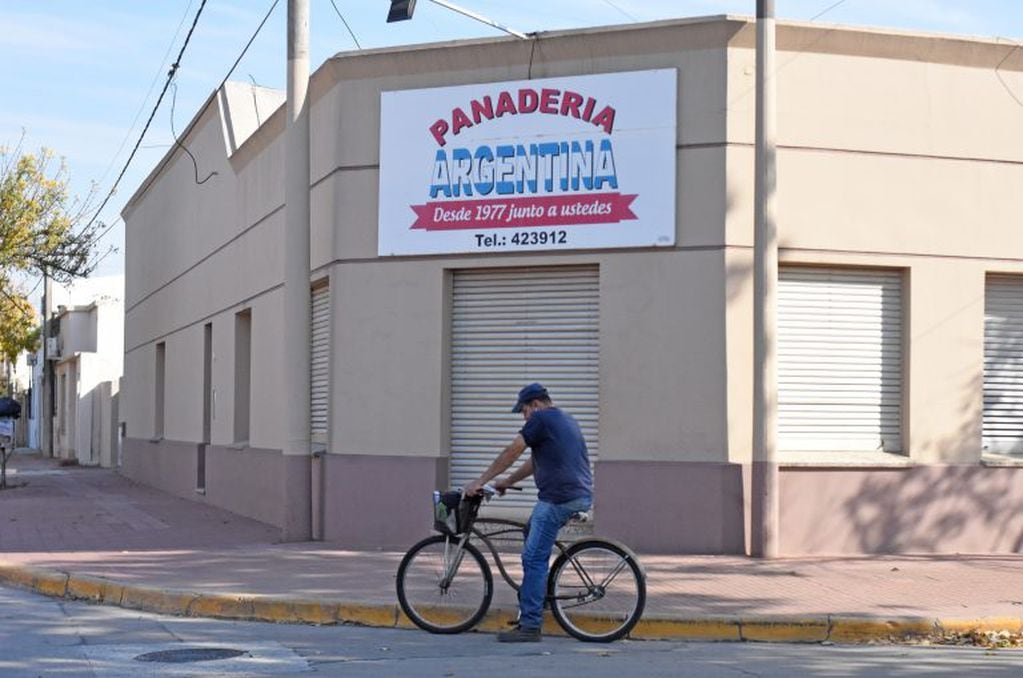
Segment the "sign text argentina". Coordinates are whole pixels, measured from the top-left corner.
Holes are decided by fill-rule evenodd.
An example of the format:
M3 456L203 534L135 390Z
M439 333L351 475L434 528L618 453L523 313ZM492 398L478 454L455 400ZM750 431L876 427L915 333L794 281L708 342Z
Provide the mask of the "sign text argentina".
M379 255L394 255L531 250L663 246L674 244L676 71L658 70L383 93L381 103L381 138Z

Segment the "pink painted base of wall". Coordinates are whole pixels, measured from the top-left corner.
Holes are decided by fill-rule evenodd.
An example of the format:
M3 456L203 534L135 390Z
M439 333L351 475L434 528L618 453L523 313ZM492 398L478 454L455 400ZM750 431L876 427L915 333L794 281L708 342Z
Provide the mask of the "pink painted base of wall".
M781 551L785 555L928 553L1023 553L1023 468L971 466L920 466L901 469L783 469L779 476Z
M197 499L195 491L198 444L166 440L152 441L146 439L126 438L123 441L121 474L135 481L187 499Z
M736 464L687 462L597 461L594 474L595 490L594 510L595 528L598 534L622 541L637 551L645 553L740 554L745 553L746 529L744 498L749 472L749 468Z
M133 480L186 499L209 504L278 527L282 519L283 487L281 476L282 456L280 451L254 448L237 448L208 446L206 452L206 493L202 494L196 491L199 444L166 440L152 441L141 439L125 438L120 473Z
M323 509L323 535L325 540L338 542L346 548L369 548L404 549L432 533L432 512L431 497L434 490L445 487L447 475L447 459L431 457L326 454L323 460L324 504Z
M279 450L209 446L206 453L206 502L249 518L280 527L283 517L284 489L282 479L283 455Z
M782 468L779 473L780 545L782 556L917 553L1023 553L1023 468L970 466L920 466L896 469L858 468ZM599 535L619 539L642 553L739 554L746 552L750 471L748 464L600 461L595 472L595 528ZM430 492L446 485L447 459L427 457L327 454L322 461L321 486L313 493L324 497L320 516L324 539L351 548L403 549L431 533ZM124 440L123 475L181 497L208 503L269 524L282 526L285 496L284 460L281 451L210 446L206 453L206 496L195 494L197 444L129 439Z

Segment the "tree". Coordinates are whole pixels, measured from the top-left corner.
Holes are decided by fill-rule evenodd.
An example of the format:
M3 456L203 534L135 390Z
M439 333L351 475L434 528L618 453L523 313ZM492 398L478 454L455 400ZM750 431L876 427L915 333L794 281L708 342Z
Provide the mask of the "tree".
M52 169L53 153L45 148L37 154L22 154L20 145L12 151L0 147L0 270L7 278L14 269L26 272L49 270L51 277L60 282L68 282L91 272L90 259L97 233L104 224L94 220L84 223L89 209L88 201L84 202L69 197L67 169L62 160L56 170Z
M1 282L3 292L0 296L0 359L12 365L23 351L33 352L38 349L39 330L34 309L25 296L12 291L6 279Z
M93 219L88 220L89 200L81 201L68 195L68 172L62 160L55 169L52 152L43 148L37 154L23 153L21 142L12 149L0 146L0 357L12 361L24 350L34 351L39 340L34 311L17 279L27 275L48 273L57 282L69 282L74 278L87 276L96 265L91 259L98 233L104 224Z

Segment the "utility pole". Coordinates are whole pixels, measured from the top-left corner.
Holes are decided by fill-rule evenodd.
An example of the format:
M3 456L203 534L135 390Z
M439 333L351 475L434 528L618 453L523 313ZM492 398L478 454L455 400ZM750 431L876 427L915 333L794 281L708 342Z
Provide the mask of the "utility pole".
M40 435L40 446L42 455L46 457L53 457L52 432L52 412L53 390L51 361L48 352L48 342L50 326L49 307L52 302L52 281L48 273L48 269L44 266L43 271L42 320L42 388L37 415L39 419Z
M285 143L285 184L283 353L285 418L285 436L283 452L283 503L282 538L285 542L310 540L312 523L310 401L310 201L309 122L307 92L309 77L309 0L288 0L287 75L287 123Z
M776 310L778 261L775 204L777 179L776 174L775 30L774 0L757 0L755 187L754 275L754 374L751 551L754 556L773 559L779 555L779 496L777 445Z

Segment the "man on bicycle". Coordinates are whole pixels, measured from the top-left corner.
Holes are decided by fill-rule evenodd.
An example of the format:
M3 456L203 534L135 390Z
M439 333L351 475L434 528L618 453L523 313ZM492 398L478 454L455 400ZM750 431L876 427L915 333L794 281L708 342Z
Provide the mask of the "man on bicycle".
M521 389L512 412L522 413L525 423L519 433L477 480L469 484L465 491L469 495L480 494L483 486L511 467L528 446L532 455L515 472L493 484L502 495L507 488L533 474L538 491L538 499L528 523L522 558L524 576L520 592L520 614L516 628L498 634L499 642L531 642L540 640L550 554L559 531L573 514L589 510L592 504L592 478L586 444L578 424L574 418L553 405L547 390L540 383L531 383Z

